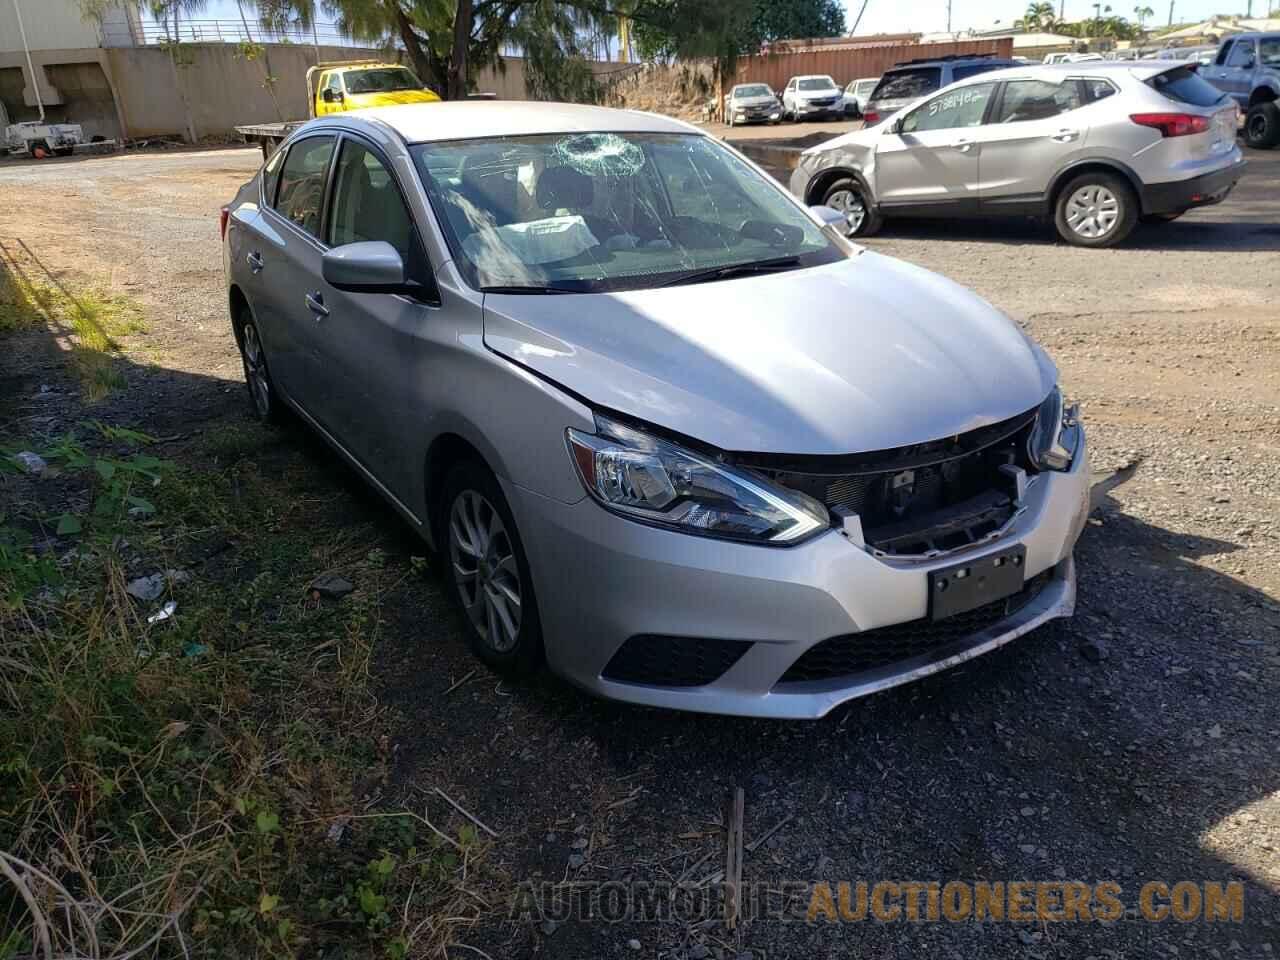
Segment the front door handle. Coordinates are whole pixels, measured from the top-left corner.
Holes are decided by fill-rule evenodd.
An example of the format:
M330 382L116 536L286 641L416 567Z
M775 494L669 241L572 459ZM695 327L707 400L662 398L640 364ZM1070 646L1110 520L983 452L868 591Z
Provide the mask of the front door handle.
M306 294L305 300L307 307L315 315L317 320L328 316L330 311L324 304L323 297L319 292Z
M1080 133L1076 130L1068 129L1063 129L1050 136L1052 140L1062 143L1072 142L1078 139Z
M974 145L972 141L967 139L957 139L952 144L954 148L960 152L967 153L971 151Z
M252 251L246 255L246 262L254 275L264 270L265 262L261 254L256 251Z

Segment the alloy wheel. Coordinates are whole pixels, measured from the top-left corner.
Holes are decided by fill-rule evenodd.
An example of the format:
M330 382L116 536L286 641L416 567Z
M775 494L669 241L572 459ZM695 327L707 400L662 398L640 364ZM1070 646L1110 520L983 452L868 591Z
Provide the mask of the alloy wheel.
M242 342L242 356L246 379L249 385L251 396L256 410L261 417L266 418L271 412L271 393L263 349L254 324L248 323L243 327Z
M496 653L506 653L515 648L520 633L523 591L514 546L499 513L483 495L473 490L465 490L456 497L450 510L449 523L450 554L455 580L467 615L487 645Z
M828 197L827 204L844 215L848 224L850 235L855 234L861 229L866 218L866 206L861 194L853 190L838 190Z
M1252 114L1248 119L1247 124L1247 137L1251 140L1260 140L1265 137L1267 130L1267 118L1260 112Z
M1120 217L1120 201L1108 188L1094 183L1077 189L1068 200L1065 219L1069 227L1080 236L1090 239L1097 239L1107 235L1114 229Z

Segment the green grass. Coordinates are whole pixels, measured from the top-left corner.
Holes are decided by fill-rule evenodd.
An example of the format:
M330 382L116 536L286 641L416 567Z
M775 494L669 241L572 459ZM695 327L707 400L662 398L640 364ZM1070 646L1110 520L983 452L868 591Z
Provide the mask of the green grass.
M43 327L61 328L69 333L73 364L87 399L94 402L125 385L118 368L119 349L118 338L147 331L143 311L135 301L126 296L93 292L73 292L59 283L38 281L9 265L0 264L0 335Z
M5 456L19 446L0 444L0 605L0 960L35 955L109 956L147 946L147 957L367 957L440 956L454 929L479 909L473 896L484 851L473 829L447 835L417 810L366 810L360 798L382 788L390 759L385 720L371 692L370 668L386 597L416 575L407 561L389 561L378 548L380 532L365 525L325 524L335 496L295 448L274 456L268 471L253 456L264 447L233 427L214 435L193 470L150 456L146 437L92 422L71 437L36 448L64 478L57 484L31 481ZM193 575L153 603L140 603L124 592L132 575L183 568ZM339 569L358 586L339 602L316 599L305 589L316 573ZM173 620L149 625L145 618L169 598L178 604ZM41 501L69 484L77 488L66 504ZM62 529L52 552L33 546Z

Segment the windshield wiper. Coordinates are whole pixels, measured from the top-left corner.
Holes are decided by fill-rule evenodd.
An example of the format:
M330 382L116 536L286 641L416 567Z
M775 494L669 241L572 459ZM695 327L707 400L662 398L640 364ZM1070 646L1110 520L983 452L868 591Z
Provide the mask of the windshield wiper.
M480 291L484 293L525 295L530 294L536 295L565 294L574 294L587 292L581 290L563 287L552 286L522 285L493 285L479 287Z
M667 286L708 282L736 277L777 272L796 268L802 266L800 257L792 255L754 262L717 267L681 275L658 286Z

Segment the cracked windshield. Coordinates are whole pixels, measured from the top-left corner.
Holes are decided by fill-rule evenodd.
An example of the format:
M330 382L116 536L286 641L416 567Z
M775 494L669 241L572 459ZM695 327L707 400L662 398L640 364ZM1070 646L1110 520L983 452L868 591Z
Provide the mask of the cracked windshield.
M773 272L832 262L848 254L779 190L718 142L696 135L588 133L532 136L426 144L412 148L457 263L473 286L493 292L600 292L713 280L744 273Z

